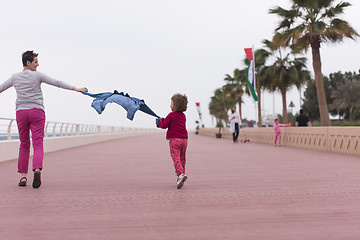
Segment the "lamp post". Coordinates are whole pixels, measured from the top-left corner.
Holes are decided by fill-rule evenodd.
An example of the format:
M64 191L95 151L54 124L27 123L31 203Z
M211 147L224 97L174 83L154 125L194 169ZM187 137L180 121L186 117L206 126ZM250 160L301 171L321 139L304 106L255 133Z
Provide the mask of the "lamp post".
M291 115L292 113L291 119L291 123L293 126L293 109L295 106L292 100L289 105L289 108L291 108Z

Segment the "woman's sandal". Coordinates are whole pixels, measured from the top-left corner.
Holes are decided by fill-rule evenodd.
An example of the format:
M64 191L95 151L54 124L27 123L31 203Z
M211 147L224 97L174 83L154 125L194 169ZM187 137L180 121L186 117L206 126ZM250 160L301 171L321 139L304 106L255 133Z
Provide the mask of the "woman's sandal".
M39 188L41 184L41 172L37 170L38 171L34 171L34 175L33 184L32 183L33 188Z
M20 180L18 185L21 186L26 186L27 182L27 178L26 177L22 177Z

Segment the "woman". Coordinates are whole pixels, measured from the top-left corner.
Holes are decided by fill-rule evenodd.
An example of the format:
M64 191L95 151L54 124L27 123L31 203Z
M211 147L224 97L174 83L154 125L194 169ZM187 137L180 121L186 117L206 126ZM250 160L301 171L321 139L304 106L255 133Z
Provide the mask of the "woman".
M44 156L43 144L45 120L45 115L43 103L43 97L41 89L41 83L44 83L62 88L79 92L84 91L84 92L88 91L84 88L78 88L68 84L49 77L42 73L36 71L37 67L39 66L37 54L32 51L27 51L22 54L23 71L12 75L7 81L0 85L0 93L13 86L15 89L17 94L16 105L16 118L19 134L20 143L18 163L18 172L22 175L18 186L26 186L30 151L30 130L31 132L34 151L33 160L33 165L34 177L32 186L37 189L41 184L41 172L43 165L43 154Z

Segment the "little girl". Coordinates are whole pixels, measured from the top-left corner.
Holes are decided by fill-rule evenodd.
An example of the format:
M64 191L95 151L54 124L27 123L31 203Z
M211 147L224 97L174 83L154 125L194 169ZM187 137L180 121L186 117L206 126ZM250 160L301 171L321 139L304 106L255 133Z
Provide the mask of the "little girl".
M188 141L188 134L186 128L186 115L182 112L186 111L188 101L186 95L176 94L171 97L171 105L170 105L172 112L168 114L166 118L157 118L156 123L157 127L164 129L168 128L166 136L166 139L169 140L170 152L175 168L175 172L178 177L176 182L178 190L182 187L187 178L185 174L186 154L187 145Z
M276 143L278 139L278 143L280 147L281 137L281 128L279 127L285 127L289 126L285 124L280 124L278 119L277 117L274 121L274 130L275 134L274 141L274 146L276 146Z

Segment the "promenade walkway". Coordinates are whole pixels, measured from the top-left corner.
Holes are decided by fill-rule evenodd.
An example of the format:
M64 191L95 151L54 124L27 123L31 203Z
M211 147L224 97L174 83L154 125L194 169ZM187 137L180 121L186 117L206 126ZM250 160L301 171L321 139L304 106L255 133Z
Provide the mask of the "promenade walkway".
M226 139L218 139L190 134L187 158L187 173L189 177L182 189L176 189L174 172L164 132L132 137L45 154L45 161L42 186L38 189L33 189L30 184L24 188L18 187L17 161L0 162L0 240L30 240L34 239L57 240L73 239L86 240L118 239L133 240L198 240L251 239L272 240L317 240L360 239L360 158L355 156L251 143L235 144Z

